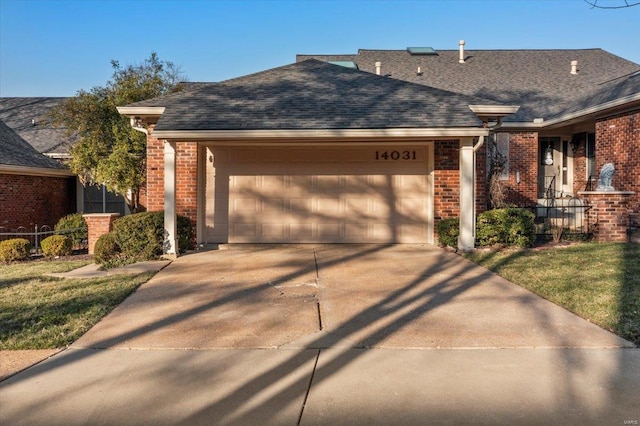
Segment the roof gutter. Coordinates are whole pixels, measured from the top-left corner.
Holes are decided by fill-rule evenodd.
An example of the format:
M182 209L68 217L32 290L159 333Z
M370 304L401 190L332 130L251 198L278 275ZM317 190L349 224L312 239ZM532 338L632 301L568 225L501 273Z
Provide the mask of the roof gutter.
M326 139L335 138L354 139L365 138L369 139L382 138L426 138L449 137L465 137L486 136L489 132L489 128L471 127L464 127L460 128L399 128L377 129L316 129L266 130L262 129L254 130L154 130L154 137L161 139L187 141L235 140L248 139Z
M482 121L485 128L489 131L493 131L501 127L503 119L506 116L517 112L520 107L511 105L469 105L469 107ZM472 150L476 152L483 146L486 135L481 135Z
M66 169L55 169L36 167L20 166L10 165L6 165L0 164L0 173L7 174L14 174L34 176L62 177L71 177L76 176L72 172Z
M547 121L543 121L539 123L535 122L512 122L504 123L503 127L506 129L513 128L524 128L539 129L559 124L579 118L584 116L596 114L614 108L619 107L632 102L636 102L640 101L640 93L630 95L601 104L571 113L565 114Z

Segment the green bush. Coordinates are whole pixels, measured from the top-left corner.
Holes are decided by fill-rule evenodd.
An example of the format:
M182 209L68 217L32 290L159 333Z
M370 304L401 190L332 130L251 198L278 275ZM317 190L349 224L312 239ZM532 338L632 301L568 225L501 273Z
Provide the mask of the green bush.
M113 237L113 241L105 242L105 250L97 257L97 249L94 248L94 260L106 266L118 264L126 264L155 259L162 255L165 237L164 224L164 211L139 213L125 216L116 220L113 225ZM181 253L191 248L193 233L190 219L178 215L177 225L178 237L178 249ZM115 256L110 258L107 252L112 250L117 246L118 251Z
M47 257L66 256L70 255L72 252L72 240L70 237L63 235L52 235L41 241L41 247L43 255Z
M162 212L144 212L125 216L116 220L113 224L113 231L115 235L115 240L126 258L130 258L132 262L139 261L150 260L158 257L163 253L162 248L164 237L164 220Z
M29 240L20 238L13 239L5 240L0 242L0 261L8 262L12 261L23 260L27 259L30 253L31 244Z
M459 218L447 218L439 221L437 225L438 241L439 245L443 247L449 246L456 248L458 247L459 225Z
M95 263L107 266L114 266L117 264L120 257L121 251L116 241L116 237L114 232L110 232L99 237L94 246L94 259Z
M528 210L517 208L505 208L486 211L478 215L476 233L477 245L484 247L498 245L524 247L531 246L535 240L535 214Z
M88 239L88 230L86 222L81 213L76 213L65 216L58 221L54 228L57 234L65 235L71 238L73 246L78 246Z

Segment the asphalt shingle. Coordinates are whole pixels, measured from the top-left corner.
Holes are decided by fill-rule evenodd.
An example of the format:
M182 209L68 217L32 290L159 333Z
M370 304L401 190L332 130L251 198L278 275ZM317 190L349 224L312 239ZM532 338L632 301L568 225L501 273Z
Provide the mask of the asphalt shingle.
M4 122L0 120L0 165L55 169L65 169L62 165L56 161L47 157L36 150L8 126Z
M495 102L371 74L312 59L218 83L192 85L183 92L136 103L128 106L165 106L166 110L157 124L156 130L243 130L266 129L356 129L464 127L478 126L482 124L469 108L469 104L498 104Z
M600 84L640 70L639 65L599 49L515 50L465 50L465 64L458 63L459 50L439 50L437 55L412 55L406 50L372 50L362 49L350 58L358 65L360 70L375 73L375 62L381 62L381 74L396 79L492 100L496 102L522 106L517 113L506 118L505 121L530 121L538 117L549 119L562 114L575 106L575 102L592 96L601 90ZM334 60L335 55L297 55L298 61L314 58L325 61ZM570 74L572 60L578 60L578 75ZM421 75L417 72L420 66Z
M65 129L54 127L49 117L50 110L67 98L59 97L1 97L0 102L0 119L39 152L51 154L68 154L75 140L66 135Z

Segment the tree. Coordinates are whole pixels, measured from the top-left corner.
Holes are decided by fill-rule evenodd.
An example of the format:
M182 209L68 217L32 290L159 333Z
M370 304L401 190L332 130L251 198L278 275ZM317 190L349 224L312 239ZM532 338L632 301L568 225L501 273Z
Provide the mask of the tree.
M64 101L51 111L54 124L65 127L68 133L79 139L71 149L71 158L69 165L73 173L77 174L83 185L105 185L108 190L123 195L131 211L136 212L140 211L139 196L146 179L146 135L131 128L129 119L120 115L116 107L159 96L179 90L181 86L182 76L180 69L171 62L160 60L153 51L142 64L121 67L118 61L111 60L113 71L111 79L104 87L97 86L89 91L79 90L75 96Z
M640 5L640 2L630 2L630 0L620 0L620 3L616 4L608 4L598 3L599 0L583 0L593 8L606 9L618 9L636 6Z

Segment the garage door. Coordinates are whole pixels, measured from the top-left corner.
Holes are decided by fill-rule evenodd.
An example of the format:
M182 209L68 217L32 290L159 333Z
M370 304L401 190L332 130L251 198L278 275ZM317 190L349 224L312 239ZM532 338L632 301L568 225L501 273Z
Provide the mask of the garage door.
M390 149L383 147L373 148L217 148L212 150L216 189L213 193L216 213L214 227L224 234L226 228L228 243L277 243L281 242L302 243L377 243L386 242L417 243L428 242L430 233L431 189L428 167L428 149L424 146L403 146ZM227 210L227 216L220 214L223 209Z

